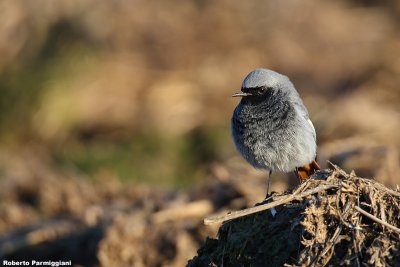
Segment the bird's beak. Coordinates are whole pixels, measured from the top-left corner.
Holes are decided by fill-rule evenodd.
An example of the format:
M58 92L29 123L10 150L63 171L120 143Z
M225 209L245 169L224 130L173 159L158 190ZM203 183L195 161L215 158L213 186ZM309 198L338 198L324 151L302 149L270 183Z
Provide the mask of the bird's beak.
M239 92L234 94L233 93L232 97L240 97L251 96L252 94L251 93Z

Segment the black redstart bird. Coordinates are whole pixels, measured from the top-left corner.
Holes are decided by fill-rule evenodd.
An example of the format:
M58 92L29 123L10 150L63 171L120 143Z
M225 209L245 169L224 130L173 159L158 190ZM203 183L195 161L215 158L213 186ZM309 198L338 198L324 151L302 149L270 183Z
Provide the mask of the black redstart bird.
M298 93L288 77L268 69L256 69L247 75L242 84L241 91L232 96L241 98L240 102L234 111L231 124L232 135L237 149L246 160L255 168L269 170L267 190L269 194L270 175L274 171L290 172L294 170L301 181L305 180L316 170L320 169L316 161L316 133L307 111Z

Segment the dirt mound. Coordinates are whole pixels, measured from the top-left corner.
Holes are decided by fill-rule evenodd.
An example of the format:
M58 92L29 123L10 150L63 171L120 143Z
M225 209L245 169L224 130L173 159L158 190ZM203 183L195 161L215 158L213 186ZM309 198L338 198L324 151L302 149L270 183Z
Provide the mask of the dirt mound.
M399 265L399 234L391 226L399 228L400 192L391 190L372 180L362 179L338 169L321 173L291 192L284 194L275 194L265 203L249 209L264 209L268 205L283 204L274 207L278 213L273 217L270 211L259 212L227 222L220 228L218 240L205 238L216 236L218 225L204 226L202 219L209 214L232 210L231 216L251 207L265 196L265 177L261 172L257 178L255 171L242 168L248 164L233 160L223 164L216 164L210 167L215 179L197 185L185 191L120 183L106 173L95 177L91 180L77 172L67 176L61 174L48 163L49 158L38 150L28 150L17 155L11 153L0 155L0 163L4 176L0 181L0 252L0 263L4 260L71 260L74 265L93 266L183 266L193 257L200 246L199 256L192 260L188 266L202 266L212 264L230 266L281 266L285 263L294 265L351 264L357 261L378 266ZM282 179L278 179L273 188L282 192ZM369 214L360 214L363 210Z
M218 239L207 239L205 243L198 251L198 255L188 262L188 266L267 266L337 266L341 265L356 266L400 266L400 192L392 190L373 180L357 177L354 173L348 174L336 167L333 171L324 171L317 174L312 178L292 191L284 194L275 194L264 203L245 211L250 212L283 203L275 207L276 213L267 210L231 220L225 222L219 229ZM234 212L224 216L211 218L209 222L233 218L243 214Z

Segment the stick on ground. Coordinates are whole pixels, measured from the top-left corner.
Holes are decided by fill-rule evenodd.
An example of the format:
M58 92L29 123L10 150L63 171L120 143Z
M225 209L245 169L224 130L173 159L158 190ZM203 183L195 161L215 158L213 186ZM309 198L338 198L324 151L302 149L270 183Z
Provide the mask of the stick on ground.
M207 225L212 225L210 224L225 222L225 221L241 217L256 213L284 204L296 199L300 199L313 194L332 188L339 187L336 185L322 185L317 187L303 192L298 194L297 192L290 195L286 198L269 203L250 208L237 211L234 211L224 215L215 215L204 219L204 224Z
M360 208L361 207L355 206L354 208L359 212L365 216L379 223L400 234L400 229L384 221L369 213Z

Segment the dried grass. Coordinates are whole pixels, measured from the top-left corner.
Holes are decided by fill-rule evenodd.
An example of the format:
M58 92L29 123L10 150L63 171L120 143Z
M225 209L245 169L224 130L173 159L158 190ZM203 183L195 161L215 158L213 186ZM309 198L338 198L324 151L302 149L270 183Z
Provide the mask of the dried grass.
M227 265L261 266L267 262L271 266L335 266L349 265L354 266L398 266L400 262L400 192L392 190L373 180L357 177L354 172L348 174L335 165L333 170L320 172L297 189L284 195L275 194L270 203L260 205L274 206L274 202L282 202L282 199L292 199L282 206L276 207L277 213L274 218L268 210L225 222L220 228L218 240L207 240L206 244L199 250L199 256L194 258L187 266L207 266L212 263L222 267L222 262ZM307 196L303 193L314 189L314 194ZM237 244L243 244L243 248L237 249ZM227 253L226 248L231 248Z

